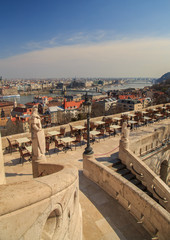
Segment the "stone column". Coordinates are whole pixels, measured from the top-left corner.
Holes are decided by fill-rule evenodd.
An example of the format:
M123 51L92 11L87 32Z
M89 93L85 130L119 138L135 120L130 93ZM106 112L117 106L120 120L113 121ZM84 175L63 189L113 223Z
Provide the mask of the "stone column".
M121 160L125 158L124 148L125 149L129 149L129 130L127 126L127 124L128 123L124 122L122 128L121 139L119 143L119 159L121 159Z
M93 160L94 161L95 160L94 155L95 154L87 154L83 153L83 174L87 177L89 177L88 164L88 160Z
M0 131L0 184L6 184L5 174L4 167L3 155L2 148L1 133Z

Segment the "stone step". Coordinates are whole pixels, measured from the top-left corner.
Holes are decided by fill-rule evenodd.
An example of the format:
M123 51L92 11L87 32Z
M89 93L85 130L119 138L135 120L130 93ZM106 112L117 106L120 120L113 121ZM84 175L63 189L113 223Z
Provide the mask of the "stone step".
M123 176L124 176L130 173L130 172L131 171L126 168L116 171Z
M127 167L123 164L118 164L113 166L112 164L112 168L115 172L116 171L126 168Z
M130 182L137 186L137 185L141 183L139 180L135 178L135 179L130 180Z
M135 178L135 175L130 172L130 173L123 176L124 178L130 181L131 180Z
M147 190L146 186L145 186L141 183L137 185L135 185L143 191L146 191Z
M113 159L112 163L113 161L113 166L118 165L116 164L121 164L121 160L117 158L115 159Z

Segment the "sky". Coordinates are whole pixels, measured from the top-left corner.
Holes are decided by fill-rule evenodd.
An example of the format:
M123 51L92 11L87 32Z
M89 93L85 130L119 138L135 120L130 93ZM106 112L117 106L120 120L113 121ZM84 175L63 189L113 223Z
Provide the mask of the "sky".
M39 78L82 77L150 77L158 78L165 73L170 71L170 0L65 0L1 0L0 9L0 75L4 78Z

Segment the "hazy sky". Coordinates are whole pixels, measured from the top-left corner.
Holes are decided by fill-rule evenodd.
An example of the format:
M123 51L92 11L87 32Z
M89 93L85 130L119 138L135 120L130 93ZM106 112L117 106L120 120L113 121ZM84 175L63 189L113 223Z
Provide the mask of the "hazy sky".
M164 0L75 0L31 0L27 1L23 0L2 0L0 7L1 11L0 18L0 74L5 78L68 77L159 77L170 70L170 0Z

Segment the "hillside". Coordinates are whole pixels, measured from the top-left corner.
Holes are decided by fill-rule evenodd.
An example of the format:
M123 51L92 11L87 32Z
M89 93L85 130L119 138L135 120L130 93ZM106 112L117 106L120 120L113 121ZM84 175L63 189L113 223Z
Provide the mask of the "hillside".
M163 75L158 79L157 79L156 83L158 84L159 83L168 83L166 84L170 83L170 72L166 73Z

